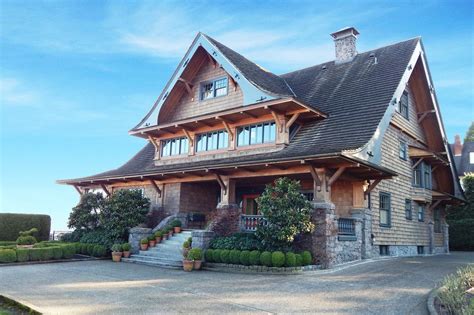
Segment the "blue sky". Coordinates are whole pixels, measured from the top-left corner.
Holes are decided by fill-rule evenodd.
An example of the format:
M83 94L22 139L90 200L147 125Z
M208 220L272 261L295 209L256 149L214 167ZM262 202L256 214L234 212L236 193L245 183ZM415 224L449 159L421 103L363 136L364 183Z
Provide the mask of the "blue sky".
M473 1L255 1L235 3L231 1L48 1L0 0L0 119L1 163L0 212L48 213L53 217L52 229L65 229L70 210L78 201L78 195L72 187L54 184L56 179L82 177L120 166L145 144L144 140L127 135L127 131L138 123L154 102L198 31L206 33L266 68L279 74L333 59L334 49L329 33L346 26L355 26L360 32L357 50L362 51L422 35L449 140L458 133L463 135L473 118L473 11Z

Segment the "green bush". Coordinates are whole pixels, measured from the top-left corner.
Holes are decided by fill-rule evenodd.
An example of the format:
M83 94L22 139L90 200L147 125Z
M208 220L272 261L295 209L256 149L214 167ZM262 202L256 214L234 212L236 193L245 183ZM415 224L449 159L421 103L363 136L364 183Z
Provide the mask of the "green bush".
M35 237L31 236L21 236L17 238L16 243L19 245L32 245L36 243L37 241Z
M234 235L226 237L217 237L212 240L209 246L213 249L226 249L230 250L234 249L241 250L258 250L262 249L262 245L260 241L256 238L254 234L244 233L235 233Z
M104 257L106 255L106 251L107 251L106 247L102 245L95 245L93 251L93 256L96 257Z
M74 244L67 244L69 245L64 245L62 246L63 252L63 258L68 259L72 258L77 252L77 250L75 250L79 247Z
M265 266L270 267L272 266L272 253L268 251L263 251L260 256L260 260L261 264Z
M87 255L88 251L87 253L88 244L84 243L79 243L81 244L80 249L81 247L80 252L83 255Z
M205 252L205 260L208 262L213 262L213 250L211 249L207 249Z
M159 238L163 237L163 232L161 230L157 230L154 234L155 238L159 237Z
M75 253L79 253L80 255L81 251L81 243L74 243L73 246L75 247L74 250Z
M302 254L302 262L304 266L311 265L312 263L312 256L310 252L308 251L304 251Z
M148 238L144 238L140 240L140 244L148 244Z
M260 265L260 255L261 255L260 251L256 250L252 251L251 251L249 255L249 261L250 265Z
M15 241L18 236L20 231L25 231L34 228L38 228L38 240L49 240L51 220L50 216L46 215L26 214L0 213L0 241Z
M469 302L468 296L465 292L474 286L474 265L469 265L458 269L456 273L448 276L444 280L442 284L444 288L439 293L439 298L442 304L447 310L446 314L473 314L474 306L474 302Z
M218 249L214 250L213 251L212 261L216 263L220 263L221 261L220 257L221 253L222 250Z
M23 249L19 248L16 250L17 260L19 262L24 262L29 261L29 249Z
M125 251L130 251L131 249L131 244L129 243L126 243L122 244L122 250Z
M63 256L63 251L62 247L58 246L54 246L56 247L51 247L51 248L53 259L61 259Z
M194 248L190 250L187 257L188 260L202 260L202 250L199 248Z
M272 253L272 266L275 267L283 267L285 263L285 255L283 252L279 251L276 251Z
M290 267L295 267L296 265L296 258L295 254L291 252L287 252L285 255L285 266Z
M241 252L240 257L240 263L244 265L248 265L250 264L249 260L250 252L251 251L245 250Z
M45 247L47 248L41 248L42 251L43 249L42 255L42 259L40 260L52 260L54 257L54 248L50 247Z
M114 252L122 252L122 245L120 244L114 244L111 249L113 253Z
M7 246L14 246L16 245L16 241L0 241L0 247Z
M0 250L0 263L8 263L15 262L17 259L16 251L12 249L4 249Z
M37 261L41 260L42 256L42 253L44 248L31 248L33 249L28 249L29 255L29 260L32 261Z
M92 256L95 244L87 244L86 249L87 247L87 255Z
M226 264L230 263L230 251L228 250L221 250L220 256L220 260L222 263L226 263Z
M459 220L455 220L449 221L449 245L452 250L457 250L474 251L474 233L471 232L474 231L474 219L461 219Z
M176 219L172 221L170 225L172 226L170 227L180 227L182 226L182 222L180 220Z
M185 249L191 248L191 243L189 241L185 241L182 246L183 248L187 248Z
M232 264L240 264L240 255L241 251L233 249L232 251L231 249L229 256L231 265Z
M303 265L303 258L301 254L295 254L296 263L296 267L297 266L299 267Z

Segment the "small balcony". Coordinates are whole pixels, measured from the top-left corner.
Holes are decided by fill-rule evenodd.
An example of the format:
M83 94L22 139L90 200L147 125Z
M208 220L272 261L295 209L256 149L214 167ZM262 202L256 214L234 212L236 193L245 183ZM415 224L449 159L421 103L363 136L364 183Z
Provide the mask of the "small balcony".
M412 200L421 202L430 203L432 200L432 193L433 193L431 189L420 187L412 187L411 190L411 198Z
M339 218L338 221L338 240L341 241L353 241L357 240L357 238L355 228L355 220L351 218Z
M246 215L242 214L240 217L240 227L241 231L246 232L255 232L257 229L257 227L262 225L264 226L268 224L267 220L261 215Z

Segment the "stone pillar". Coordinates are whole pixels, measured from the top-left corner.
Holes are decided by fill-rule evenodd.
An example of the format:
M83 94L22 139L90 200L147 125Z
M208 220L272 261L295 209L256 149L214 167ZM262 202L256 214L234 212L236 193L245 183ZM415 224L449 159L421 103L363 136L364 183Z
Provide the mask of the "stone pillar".
M431 220L428 224L429 240L429 254L434 254L435 252L435 248L434 231L434 224Z
M446 222L443 226L443 235L444 249L445 253L450 253L449 248L449 226Z
M372 257L372 236L371 238L372 232L372 215L370 209L363 208L351 209L351 217L361 220L361 238L362 242L361 253L361 259L367 259Z
M218 235L224 236L233 234L234 233L240 231L240 210L239 206L235 202L235 180L222 176L220 178L225 188L221 185L221 202L217 205L215 217L214 217L209 225L208 230L214 232Z
M152 232L152 229L148 228L135 227L130 229L129 234L129 242L131 245L131 252L134 254L138 253L138 252L140 248L140 240L147 237L151 236Z
M210 241L215 237L215 233L211 231L203 230L193 230L192 233L192 247L195 248L199 248L203 250L204 251L209 248L210 244Z
M337 231L337 222L335 212L335 206L330 202L313 202L313 206L312 221L316 226L314 231L311 236L311 249L314 259L320 262L323 268L331 268L336 262L337 257L336 253Z

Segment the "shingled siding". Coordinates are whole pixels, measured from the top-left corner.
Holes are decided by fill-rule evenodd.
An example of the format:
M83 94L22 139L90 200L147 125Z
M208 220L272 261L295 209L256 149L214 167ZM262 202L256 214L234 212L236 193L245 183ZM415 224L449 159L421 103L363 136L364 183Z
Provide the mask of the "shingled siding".
M167 113L160 118L160 123L165 123L197 116L216 112L231 108L235 108L243 105L243 93L239 86L234 91L234 87L228 78L228 92L227 96L223 96L212 99L200 101L200 86L202 82L204 82L224 77L228 77L227 73L217 65L216 69L210 62L206 62L201 68L191 82L193 86L192 90L193 94L184 93L180 101Z
M404 117L397 111L392 120L393 123L414 135L419 139L426 143L426 138L424 133L418 121L417 109L413 95L411 92L411 89L408 85L405 90L408 92L408 101L409 115L408 120Z

